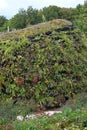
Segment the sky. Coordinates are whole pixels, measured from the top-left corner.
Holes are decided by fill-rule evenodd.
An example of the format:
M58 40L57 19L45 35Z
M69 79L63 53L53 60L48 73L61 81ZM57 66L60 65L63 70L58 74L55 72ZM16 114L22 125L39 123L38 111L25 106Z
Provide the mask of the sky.
M77 6L79 4L84 4L84 0L0 0L0 16L2 15L9 19L14 16L14 15L18 13L19 9L22 8L26 9L29 7L27 6L32 6L34 8L38 9L42 9L44 7L48 7L50 5L55 5L59 7L66 7L70 8L68 7L73 7L73 8Z

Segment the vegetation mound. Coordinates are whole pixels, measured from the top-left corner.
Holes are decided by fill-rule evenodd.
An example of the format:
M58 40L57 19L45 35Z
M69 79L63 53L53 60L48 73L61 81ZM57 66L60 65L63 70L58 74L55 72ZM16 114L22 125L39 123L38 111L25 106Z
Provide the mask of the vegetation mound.
M49 22L37 25L34 25L34 27L32 27L14 32L15 33L6 33L5 35L1 36L0 40L0 98L2 99L18 97L30 99L32 98L34 100L42 106L49 107L61 106L68 98L79 92L87 90L87 48L86 39L84 35L69 22L65 20L54 20Z

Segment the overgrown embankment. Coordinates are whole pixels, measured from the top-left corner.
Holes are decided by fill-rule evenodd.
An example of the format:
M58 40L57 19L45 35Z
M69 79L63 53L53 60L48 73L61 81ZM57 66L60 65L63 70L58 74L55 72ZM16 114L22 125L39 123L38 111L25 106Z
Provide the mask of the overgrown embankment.
M59 22L56 20L50 22L27 29L18 31L18 32L10 34L5 34L2 38L1 36L0 47L0 95L2 99L5 98L9 98L20 97L24 98L33 99L41 105L43 105L47 107L51 107L60 106L70 97L79 92L87 90L87 45L85 36L77 29L72 26L68 21L64 20L59 20Z

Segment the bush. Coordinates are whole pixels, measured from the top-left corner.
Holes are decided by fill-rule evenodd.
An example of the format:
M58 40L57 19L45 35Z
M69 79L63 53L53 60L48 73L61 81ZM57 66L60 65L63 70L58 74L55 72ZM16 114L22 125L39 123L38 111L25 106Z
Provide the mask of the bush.
M52 29L46 32L41 33L41 29L37 34L33 35L32 36L27 34L27 37L16 38L3 41L3 39L0 43L0 69L0 88L1 98L21 97L25 97L29 99L33 99L37 102L42 106L43 105L47 107L61 106L64 102L65 104L66 99L81 91L86 91L87 89L87 48L86 39L85 37L79 30L75 29L71 26L66 25L68 26L65 27L57 28Z

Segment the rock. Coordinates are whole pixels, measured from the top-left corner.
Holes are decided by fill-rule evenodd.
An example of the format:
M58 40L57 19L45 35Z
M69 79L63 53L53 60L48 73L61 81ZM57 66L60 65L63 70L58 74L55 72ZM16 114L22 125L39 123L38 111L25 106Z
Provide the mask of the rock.
M67 130L65 127L64 130Z
M18 115L16 119L20 121L23 121L24 119L24 117L20 115L19 116Z
M62 111L48 111L44 112L45 115L50 116L51 116L58 113L62 113Z
M24 118L27 119L34 119L38 117L34 114L30 114L32 115L28 115Z
M20 115L16 117L18 118L15 118L20 121L24 121L23 120L27 121L33 119L42 118L44 116L48 116L49 117L54 115L55 114L62 113L62 111L59 111L56 110L52 111L45 111L33 114L29 115L26 115L25 119L23 116Z

